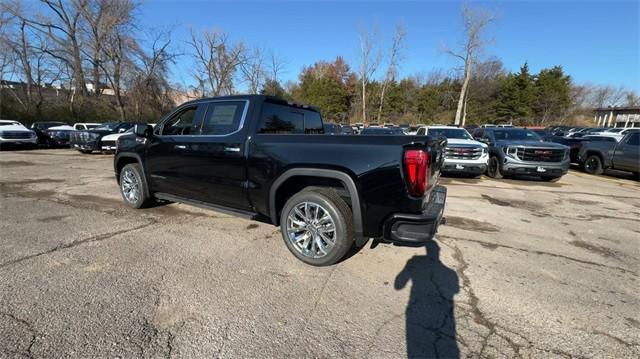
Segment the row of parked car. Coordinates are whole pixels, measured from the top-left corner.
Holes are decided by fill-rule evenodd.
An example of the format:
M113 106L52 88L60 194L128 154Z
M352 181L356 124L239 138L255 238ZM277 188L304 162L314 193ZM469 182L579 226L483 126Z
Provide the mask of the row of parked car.
M600 128L555 126L544 128L517 128L509 124L497 125L491 124L470 126L463 128L452 126L420 126L416 128L395 126L386 124L382 126L374 125L355 130L352 125L325 124L325 133L335 134L386 135L428 135L447 138L448 142L444 164L442 168L442 173L462 173L477 177L484 173L493 178L500 178L511 175L534 175L553 182L568 172L571 163L577 164L589 174L602 174L606 168L632 172L637 176L640 171L640 148L638 144L640 137L640 128Z
M114 152L117 138L126 132L131 131L135 122L84 123L77 123L70 125L63 122L35 122L28 128L16 121L6 120L0 120L0 148L21 147L58 148L74 148L86 154L95 151Z
M358 125L324 124L324 133L331 135L427 135L446 138L448 142L442 173L466 174L475 177L485 174L494 179L512 175L534 175L548 181L554 181L566 174L571 163L577 164L588 173L600 174L606 169L629 171L639 177L640 169L640 128L595 128L556 126L544 128L516 128L510 125L486 125L463 128L452 126L398 126L391 124L362 126ZM10 144L25 144L51 148L70 147L86 154L96 151L115 152L118 137L133 130L135 122L87 123L77 123L71 126L61 122L37 122L32 124L30 129L15 121L0 120L0 148Z

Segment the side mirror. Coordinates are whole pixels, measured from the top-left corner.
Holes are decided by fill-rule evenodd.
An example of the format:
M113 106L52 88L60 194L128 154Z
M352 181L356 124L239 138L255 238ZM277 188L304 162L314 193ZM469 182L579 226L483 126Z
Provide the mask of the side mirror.
M133 131L136 136L141 137L148 138L152 136L153 130L152 126L148 125L140 124L136 124L134 125L134 129Z
M120 133L122 133L126 131L126 129L122 128L121 128L117 131Z

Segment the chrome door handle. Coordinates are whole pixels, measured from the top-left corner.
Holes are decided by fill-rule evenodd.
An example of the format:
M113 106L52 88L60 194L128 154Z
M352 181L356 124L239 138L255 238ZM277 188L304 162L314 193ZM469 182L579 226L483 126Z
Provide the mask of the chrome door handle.
M240 152L240 148L238 147L226 147L224 148L225 152Z
M175 145L174 148L177 149L186 149L186 145Z

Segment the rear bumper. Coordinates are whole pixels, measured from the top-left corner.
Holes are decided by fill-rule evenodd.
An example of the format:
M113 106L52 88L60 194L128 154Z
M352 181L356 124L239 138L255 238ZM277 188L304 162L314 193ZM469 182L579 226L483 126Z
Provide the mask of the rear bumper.
M444 211L447 193L447 189L443 186L436 186L431 193L429 201L425 208L421 213L413 214L407 214L399 213L391 215L384 223L383 232L383 236L384 240L392 243L403 244L422 244L432 239L441 223Z

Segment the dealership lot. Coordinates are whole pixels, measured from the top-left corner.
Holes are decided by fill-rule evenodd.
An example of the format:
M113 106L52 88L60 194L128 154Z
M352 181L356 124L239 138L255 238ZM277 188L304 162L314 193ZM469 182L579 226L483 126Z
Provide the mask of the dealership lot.
M32 356L143 357L400 357L405 356L520 357L639 357L640 351L640 185L624 175L594 176L572 171L554 184L540 181L444 178L440 181L448 187L447 220L429 250L381 245L371 249L371 243L336 266L321 268L306 266L289 254L276 227L174 203L136 212L123 204L113 174L111 155L83 155L68 149L1 153L0 170L0 357Z

